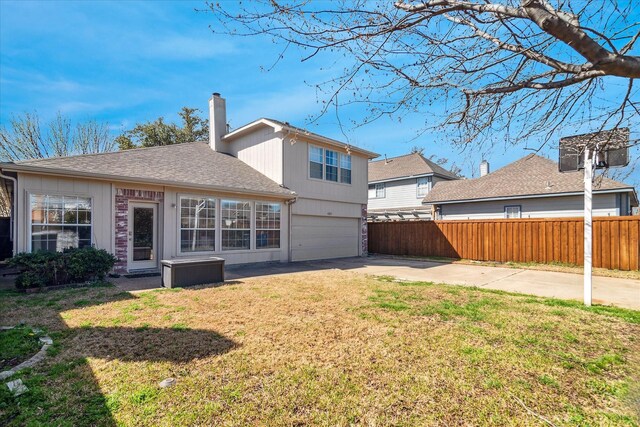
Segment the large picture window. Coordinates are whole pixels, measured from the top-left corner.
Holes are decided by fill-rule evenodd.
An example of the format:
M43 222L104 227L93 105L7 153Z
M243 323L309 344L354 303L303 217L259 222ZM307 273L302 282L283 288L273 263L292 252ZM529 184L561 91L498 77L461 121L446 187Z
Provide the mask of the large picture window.
M256 249L280 248L280 227L281 205L276 203L268 203L256 202Z
M245 202L228 200L221 200L221 206L222 250L233 250L250 249L251 233L251 206L249 202Z
M31 223L31 250L61 251L65 249L91 246L92 242L92 215L90 198L74 196L38 195L30 195Z
M180 252L202 252L215 250L215 228L216 200L213 198L199 197L180 197Z

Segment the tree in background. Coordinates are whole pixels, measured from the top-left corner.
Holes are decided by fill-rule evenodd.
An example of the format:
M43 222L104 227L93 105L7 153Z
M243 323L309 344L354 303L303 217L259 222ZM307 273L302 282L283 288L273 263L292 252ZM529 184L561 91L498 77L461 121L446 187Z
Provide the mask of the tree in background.
M580 1L548 0L412 0L314 2L257 0L243 3L208 3L217 24L213 26L214 31L246 37L266 36L282 44L282 55L299 54L303 62L319 57L324 68L332 57L339 66L326 70L335 77L315 85L324 98L323 114L331 108L352 104L366 104L369 115L361 122L366 123L386 115L399 119L411 112L435 119L425 121L425 129L449 129L453 141L463 146L477 147L496 144L496 133L501 132L500 140L513 144L534 137L543 143L575 130L594 131L638 124L640 105L634 79L640 78L640 59L636 46L640 37L636 0L584 0ZM620 88L620 95L611 96L612 88Z
M88 154L115 151L116 145L110 136L108 124L90 121L73 125L68 117L58 113L55 118L43 127L38 114L28 112L21 115L13 116L8 127L0 126L0 160L7 161L65 156L77 154Z
M198 115L199 109L185 107L178 113L182 121L181 127L173 123L165 123L163 116L152 122L139 123L131 130L124 133L116 138L116 142L121 150L136 148L170 145L188 142L207 140L209 136L209 127L208 120L203 118Z

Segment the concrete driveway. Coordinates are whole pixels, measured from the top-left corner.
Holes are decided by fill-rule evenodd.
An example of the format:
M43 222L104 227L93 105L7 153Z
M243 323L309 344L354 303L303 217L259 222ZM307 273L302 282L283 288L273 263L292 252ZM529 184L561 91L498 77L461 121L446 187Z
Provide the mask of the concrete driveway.
M456 285L471 286L556 298L582 300L583 284L583 276L579 274L554 272L497 267L493 267L423 261L381 256L370 256L329 260L289 263L268 263L248 265L231 265L226 267L226 280L233 280L270 275L291 274L328 269L336 269L380 276L390 276L407 281L426 281ZM598 304L611 305L640 310L640 280L623 279L593 276L593 303ZM149 278L117 280L115 284L127 291L157 288L160 283L160 277Z

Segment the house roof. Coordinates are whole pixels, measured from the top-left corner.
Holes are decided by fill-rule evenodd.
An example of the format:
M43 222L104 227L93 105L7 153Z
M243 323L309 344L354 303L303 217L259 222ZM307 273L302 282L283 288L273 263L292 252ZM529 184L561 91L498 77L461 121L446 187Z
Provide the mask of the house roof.
M303 137L315 141L341 148L347 151L361 154L370 159L379 157L379 154L356 147L309 131L305 129L293 126L289 123L267 118L261 118L242 126L223 136L221 140L229 142L238 137L247 134L260 127L268 126L273 128L275 132L285 131L299 137Z
M156 184L208 189L257 195L261 194L291 198L295 196L294 192L281 186L243 162L232 156L212 150L206 142L192 142L173 145L129 150L107 153L29 160L0 164L1 169L11 171L26 171L74 176L81 176L122 181L142 182Z
M380 160L369 162L368 180L370 183L411 176L433 174L452 179L459 179L456 175L427 159L418 153L409 154L384 160Z
M422 203L435 203L439 204L466 201L480 201L485 199L508 198L517 198L541 195L560 195L569 193L580 194L584 192L583 172L571 172L563 173L559 172L557 163L550 160L534 154L530 154L489 174L476 179L437 182L424 198ZM594 184L594 192L607 192L628 191L633 192L635 197L635 191L632 186L601 176Z

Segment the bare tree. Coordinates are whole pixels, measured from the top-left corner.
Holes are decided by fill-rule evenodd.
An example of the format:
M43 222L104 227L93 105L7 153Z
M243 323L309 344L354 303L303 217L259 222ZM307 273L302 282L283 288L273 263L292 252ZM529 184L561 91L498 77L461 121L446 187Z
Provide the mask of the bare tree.
M636 47L640 34L634 0L499 0L352 1L327 2L263 0L259 2L208 4L218 22L212 26L212 31L244 36L266 35L282 45L282 55L296 49L303 62L322 57L324 67L340 71L333 78L316 84L325 103L323 111L353 103L365 103L369 113L363 124L387 114L400 119L407 113L431 114L422 131L442 127L451 131L453 141L463 145L493 144L499 131L508 142L516 143L524 138L537 137L542 143L578 128L592 131L638 124L640 115L638 92L633 81L640 76L640 60ZM621 88L621 95L611 96L612 90ZM334 59L336 67L325 63Z
M70 119L58 113L55 118L43 130L38 114L28 112L21 115L13 116L8 127L0 125L0 161L13 161L26 159L56 157L78 154L88 154L114 151L118 146L109 134L108 124L90 121L72 126Z

